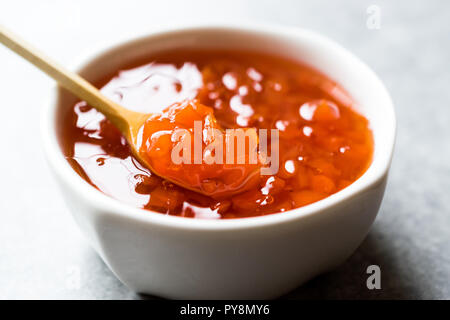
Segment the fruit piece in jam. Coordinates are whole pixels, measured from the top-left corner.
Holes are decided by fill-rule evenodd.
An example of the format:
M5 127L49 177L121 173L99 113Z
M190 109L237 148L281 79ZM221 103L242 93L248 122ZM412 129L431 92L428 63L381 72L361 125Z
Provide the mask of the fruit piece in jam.
M225 131L218 123L214 115L213 109L201 104L196 100L185 100L179 103L175 103L165 109L160 113L150 116L141 129L139 154L150 166L155 173L176 184L186 188L218 199L242 192L256 186L260 179L260 166L259 156L251 158L250 148L254 149L258 141L256 130L252 128L236 129ZM239 141L234 131L240 130L245 140ZM244 142L245 150L243 154L239 154L239 142ZM232 154L227 153L233 148ZM244 156L240 160L239 156Z

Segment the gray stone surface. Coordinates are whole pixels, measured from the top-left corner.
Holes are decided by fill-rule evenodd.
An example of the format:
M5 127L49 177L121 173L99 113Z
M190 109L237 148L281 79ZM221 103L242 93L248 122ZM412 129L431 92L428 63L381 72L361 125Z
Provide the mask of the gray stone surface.
M331 299L376 298L450 299L450 150L450 2L446 1L278 1L221 1L214 5L209 1L162 1L158 3L139 1L11 1L0 9L0 21L37 45L63 63L69 63L85 49L118 36L131 35L136 31L150 30L157 25L170 25L175 21L223 21L237 19L263 21L305 27L321 32L344 45L368 63L383 79L394 99L398 120L397 145L385 198L379 215L366 240L346 263L331 273L318 277L285 297L293 299ZM0 165L0 298L113 299L133 299L148 298L133 293L118 281L83 239L69 215L44 161L39 138L39 113L52 82L40 73L0 46L0 99L4 118L0 130L2 140ZM382 275L382 290L369 291L366 287L366 267L372 264L380 265ZM381 29L371 31L366 25L368 6L374 4L381 8Z

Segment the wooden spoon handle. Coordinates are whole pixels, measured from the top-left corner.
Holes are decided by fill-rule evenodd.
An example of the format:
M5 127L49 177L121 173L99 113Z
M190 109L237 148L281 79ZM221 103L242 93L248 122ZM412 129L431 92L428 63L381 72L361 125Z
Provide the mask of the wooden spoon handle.
M106 97L96 88L80 76L66 69L50 59L19 37L0 25L0 42L10 49L30 62L38 68L43 71L56 81L60 85L68 90L79 98L86 101L90 105L94 107L103 114L124 133L128 128L127 122L124 118L128 111L119 105L115 103Z

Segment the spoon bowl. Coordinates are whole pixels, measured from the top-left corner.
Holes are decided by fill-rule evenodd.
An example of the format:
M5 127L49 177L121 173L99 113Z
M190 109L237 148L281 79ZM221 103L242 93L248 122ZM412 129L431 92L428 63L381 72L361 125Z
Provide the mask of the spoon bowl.
M68 70L50 59L38 50L10 31L0 25L0 42L47 74L63 87L79 98L85 101L100 112L120 131L127 141L132 153L138 161L153 172L165 179L187 189L210 196L221 196L230 195L244 191L250 186L249 181L257 182L256 174L256 170L250 171L247 177L247 171L238 182L236 187L230 187L218 194L216 186L204 188L205 182L211 182L215 185L217 182L207 176L203 176L200 184L194 185L188 182L188 179L172 175L168 176L160 173L165 168L164 166L159 170L155 170L155 166L148 160L147 153L144 145L144 152L142 152L143 146L139 138L148 120L151 119L153 114L149 113L141 113L126 109L105 96L95 87L79 75ZM192 103L181 104L188 108Z

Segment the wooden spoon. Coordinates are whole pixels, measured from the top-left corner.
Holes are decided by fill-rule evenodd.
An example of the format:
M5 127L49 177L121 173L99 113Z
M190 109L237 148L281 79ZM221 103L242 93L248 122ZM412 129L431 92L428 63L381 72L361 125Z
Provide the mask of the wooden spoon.
M13 51L27 60L54 79L60 85L72 93L79 98L85 101L100 112L120 130L129 143L134 155L138 158L139 161L146 162L138 155L137 137L139 130L151 114L145 114L129 110L114 102L105 96L95 87L80 76L64 68L50 59L19 37L0 25L0 42Z
M141 142L139 138L141 131L145 123L153 114L149 113L141 113L129 110L112 101L106 97L96 88L80 76L67 70L51 60L23 40L0 25L0 42L10 49L24 58L46 73L55 80L62 86L79 98L83 100L103 114L115 126L116 126L127 140L132 152L136 159L153 172L158 175L170 181L187 189L210 196L217 196L214 190L210 191L199 186L194 186L186 182L160 174L139 152ZM254 177L259 176L259 170L254 170L247 178L243 185L232 190L226 191L229 194L239 193L244 191L252 185L248 181L258 181Z
M133 154L137 159L141 163L153 172L166 179L185 188L198 192L203 193L202 191L189 185L185 185L179 181L174 181L161 175L154 171L151 165L139 154L138 135L141 128L152 113L141 113L129 110L114 102L105 96L96 88L80 76L64 68L50 59L19 37L0 25L0 42L13 51L27 60L54 79L60 85L72 93L79 98L83 100L103 114L115 126L116 126L127 140Z

